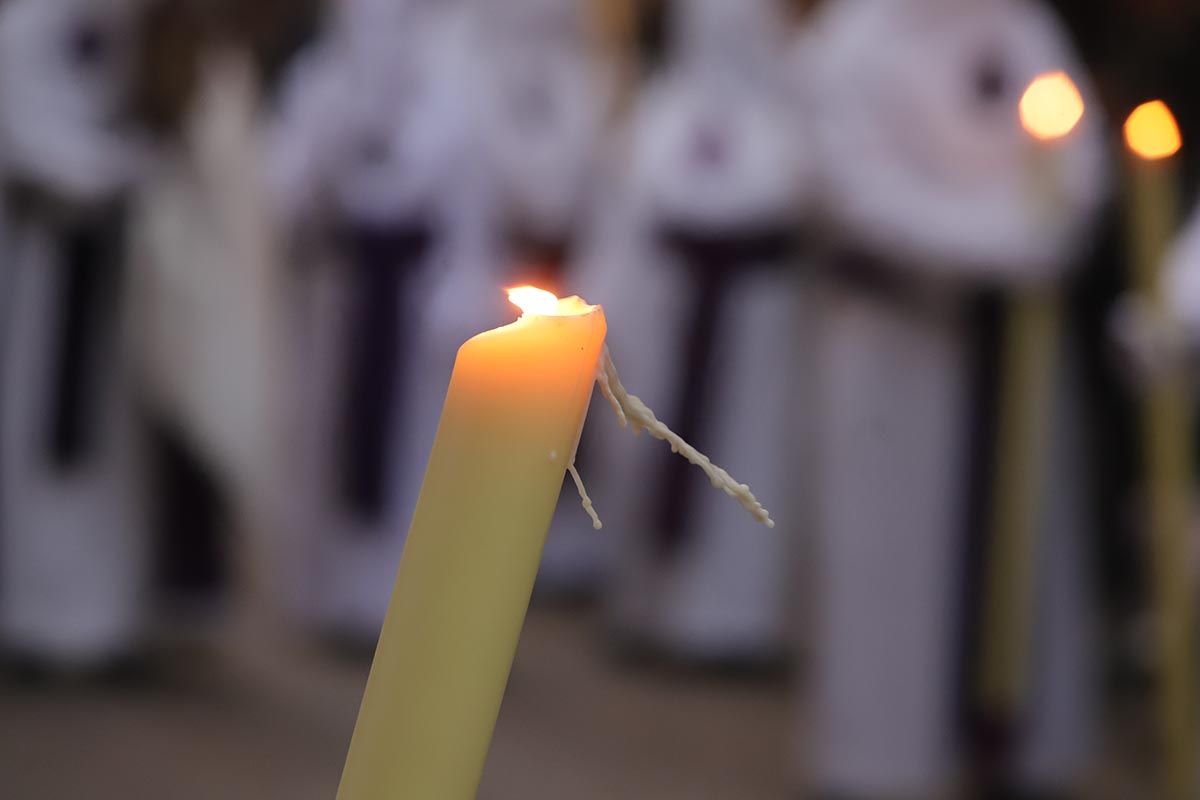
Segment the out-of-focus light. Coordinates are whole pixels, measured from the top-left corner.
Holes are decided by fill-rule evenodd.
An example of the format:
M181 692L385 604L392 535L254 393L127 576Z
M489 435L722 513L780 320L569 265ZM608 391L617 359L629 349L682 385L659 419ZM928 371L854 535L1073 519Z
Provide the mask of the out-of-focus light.
M1081 94L1072 79L1063 70L1040 74L1032 80L1020 99L1018 109L1022 126L1030 135L1039 140L1048 141L1064 137L1072 131L1082 118L1085 108Z
M1182 144L1180 132L1174 117L1167 105L1161 100L1154 100L1140 105L1130 114L1124 125L1124 138L1129 149L1140 158L1148 160L1157 160L1172 156L1179 150Z
M557 315L559 308L559 299L551 292L531 286L522 286L507 290L508 300L526 315L543 316Z

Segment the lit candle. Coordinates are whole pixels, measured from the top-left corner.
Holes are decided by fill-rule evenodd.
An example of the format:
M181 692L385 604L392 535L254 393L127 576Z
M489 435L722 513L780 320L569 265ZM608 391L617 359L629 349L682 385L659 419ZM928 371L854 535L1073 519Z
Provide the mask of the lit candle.
M510 299L525 312L516 323L472 337L460 349L339 788L338 800L425 798L444 800L474 797L522 627L546 535L567 468L571 464L590 399L606 331L603 310L575 298L560 300L541 290L524 288L510 292Z
M770 529L775 523L751 490L675 434L636 396L624 389L605 345L606 324L602 310L575 297L560 300L545 290L523 287L509 291L509 299L525 313L516 323L475 336L460 348L340 785L338 800L429 798L454 800L475 795L530 597L543 546L565 473L569 469L596 528L601 527L573 463L594 382L598 384L623 426L669 443L671 450L701 469L714 488L722 491Z
M1182 144L1178 128L1168 107L1161 101L1156 100L1139 105L1127 118L1124 127L1125 142L1130 152L1128 163L1129 179L1129 230L1133 281L1136 289L1156 306L1162 308L1159 273L1168 246L1178 226L1179 204L1175 156Z
M1049 419L1056 344L1061 313L1058 293L1052 285L1018 287L1004 324L997 441L990 534L992 551L985 587L980 686L982 707L997 721L1011 722L1018 716L1026 700L1033 615L1038 513L1047 425ZM1055 71L1037 76L1024 91L1017 108L1021 124L1032 140L1029 164L1032 199L1045 217L1057 214L1057 169L1055 146L1076 129L1084 114L1084 103L1076 85L1065 72Z
M1194 760L1196 749L1192 592L1187 539L1193 480L1190 467L1191 427L1187 378L1178 364L1173 364L1150 375L1142 411L1143 442L1151 535L1151 558L1158 613L1161 679L1160 714L1165 749L1162 795L1173 800L1195 798ZM1135 289L1162 326L1170 325L1161 279L1161 268L1170 242L1178 226L1179 208L1176 154L1182 143L1177 125L1168 107L1160 100L1139 105L1126 120L1124 132L1129 158L1128 216L1132 281Z

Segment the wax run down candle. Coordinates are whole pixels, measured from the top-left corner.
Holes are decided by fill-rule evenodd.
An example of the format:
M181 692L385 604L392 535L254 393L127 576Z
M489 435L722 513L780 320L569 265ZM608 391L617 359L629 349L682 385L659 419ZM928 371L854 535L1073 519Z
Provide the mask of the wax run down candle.
M476 793L533 586L543 545L566 471L571 467L596 381L623 422L667 442L768 527L774 522L750 491L660 423L646 405L623 388L604 344L606 324L602 309L574 297L561 300L542 290L525 287L509 291L509 298L525 313L514 323L473 337L460 348L339 787L338 800L466 800ZM577 474L572 471L587 509L590 505Z

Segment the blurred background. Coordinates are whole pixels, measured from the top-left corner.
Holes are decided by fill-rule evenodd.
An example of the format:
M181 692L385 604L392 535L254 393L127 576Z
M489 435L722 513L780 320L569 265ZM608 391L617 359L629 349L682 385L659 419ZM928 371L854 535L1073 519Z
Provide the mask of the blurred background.
M1194 407L1200 348L1200 216L1191 214L1199 172L1200 5L1172 0L0 0L0 765L5 797L333 798L458 345L517 316L501 289L526 282L605 305L611 349L625 384L681 435L751 486L779 524L767 531L660 444L622 432L603 403L594 402L577 462L606 527L594 532L569 480L556 513L479 793L480 798L896 798L1200 798Z

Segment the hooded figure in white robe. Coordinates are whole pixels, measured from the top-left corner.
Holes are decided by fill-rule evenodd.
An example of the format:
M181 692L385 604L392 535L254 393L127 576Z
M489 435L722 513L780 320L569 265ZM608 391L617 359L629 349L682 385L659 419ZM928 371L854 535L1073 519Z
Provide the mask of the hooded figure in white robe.
M786 75L784 10L769 0L742 3L689 0L674 5L666 61L639 92L622 145L619 184L611 188L579 276L587 296L604 303L610 320L609 344L625 383L682 436L750 486L781 523L775 530L764 529L705 481L700 472L667 450L612 430L603 432L607 453L584 478L594 484L597 506L616 543L608 600L609 622L619 642L685 662L754 667L778 661L790 647L790 561L797 528L790 503L802 489L798 425L803 354L803 294L796 258L799 227L805 212L807 151Z
M997 329L1004 287L1053 285L1080 254L1089 223L1105 197L1106 163L1096 103L1059 25L1042 5L1024 0L845 0L824 7L803 39L801 69L810 86L828 246L818 348L818 494L813 656L801 772L816 789L834 797L930 797L954 779L960 694L974 695L979 665L966 658L980 635L974 615L987 545L990 493L1000 364ZM1077 366L1063 342L1054 342L1057 354L1038 502L1029 698L1018 720L1003 720L1003 780L1027 788L1062 790L1078 778L1090 752L1096 663L1088 651L1090 623L1086 598L1087 486ZM1017 104L1035 75L1062 70L1079 86L1087 108L1077 126L1060 141L1040 144L1021 128Z
M493 261L478 153L468 146L467 114L476 101L464 44L470 24L466 9L454 4L361 0L339 7L327 31L295 64L284 81L282 104L270 137L274 201L289 249L291 300L286 336L292 401L285 437L288 445L278 507L284 529L300 534L296 563L287 566L301 611L326 633L351 643L373 644L381 626L457 347L469 336L510 318Z
M0 176L4 237L0 259L4 288L0 325L0 648L52 668L94 668L126 659L139 647L144 630L148 540L138 486L136 437L122 301L127 199L143 154L126 110L134 74L139 3L134 0L8 0L0 5Z

